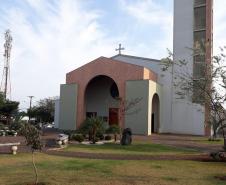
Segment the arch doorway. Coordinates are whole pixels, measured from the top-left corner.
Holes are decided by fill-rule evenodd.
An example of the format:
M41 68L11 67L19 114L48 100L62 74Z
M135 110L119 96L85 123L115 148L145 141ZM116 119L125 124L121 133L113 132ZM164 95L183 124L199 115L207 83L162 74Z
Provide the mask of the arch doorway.
M158 94L154 94L153 98L152 99L152 109L151 124L151 133L157 133L159 132L160 122L160 106L159 102L160 103Z
M86 117L96 116L101 117L102 117L104 121L110 124L118 124L119 122L119 113L118 109L119 103L117 99L119 96L119 92L118 87L115 81L111 78L107 76L103 75L99 75L99 76L94 77L88 84L86 88L85 95L85 105Z

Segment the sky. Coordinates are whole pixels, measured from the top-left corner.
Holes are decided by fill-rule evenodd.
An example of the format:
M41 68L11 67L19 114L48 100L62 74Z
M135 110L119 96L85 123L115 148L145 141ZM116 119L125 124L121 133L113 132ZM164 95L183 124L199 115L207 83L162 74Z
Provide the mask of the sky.
M172 51L173 43L173 0L0 0L0 75L3 71L4 59L3 55L4 51L4 33L6 29L10 29L13 40L10 64L11 88L11 100L20 101L20 110L26 110L29 106L29 100L28 96L34 95L34 105L38 100L49 97L59 96L60 92L60 85L65 83L66 73L91 61L101 56L110 57L118 54L115 50L120 42L125 49L124 54L160 59L167 56L167 47ZM220 46L226 45L226 0L214 0L214 52L216 52Z

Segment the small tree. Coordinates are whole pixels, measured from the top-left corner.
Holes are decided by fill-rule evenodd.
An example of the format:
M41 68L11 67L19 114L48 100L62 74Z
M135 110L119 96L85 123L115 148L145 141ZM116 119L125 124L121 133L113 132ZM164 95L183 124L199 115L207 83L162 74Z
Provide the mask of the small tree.
M121 122L123 117L127 114L133 114L138 112L141 110L138 108L134 109L136 110L131 111L131 109L132 109L143 99L141 98L136 98L129 100L125 100L119 97L116 99L119 100L119 122Z
M39 183L38 182L38 175L37 168L35 164L34 153L37 150L41 150L42 148L42 146L40 136L40 132L37 130L38 129L29 123L25 123L22 128L21 131L22 134L25 138L27 146L31 146L30 147L32 154L32 162L35 174L35 184Z
M117 139L117 135L120 134L120 127L118 125L114 124L115 125L110 125L110 126L106 131L106 133L109 133L114 135L114 139L116 143Z
M140 108L135 108L137 109L132 110L137 104L141 102L143 98L136 98L129 100L124 100L123 98L119 97L118 97L115 99L119 101L119 125L122 125L122 121L125 115L131 115L139 112L140 110ZM120 137L121 139L122 128L118 127L120 128Z

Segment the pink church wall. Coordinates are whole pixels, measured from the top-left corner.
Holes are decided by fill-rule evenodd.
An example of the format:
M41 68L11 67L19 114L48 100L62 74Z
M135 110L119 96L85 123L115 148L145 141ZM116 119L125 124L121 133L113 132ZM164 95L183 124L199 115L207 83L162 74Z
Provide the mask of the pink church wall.
M138 80L149 79L156 82L157 80L157 75L153 72L143 67L137 66L138 65L129 64L121 62L111 59L103 57L101 57L79 68L68 73L67 72L66 79L66 83L69 84L74 83L78 84L78 88L77 111L77 127L81 126L80 125L84 120L86 115L85 98L85 91L88 84L90 80L99 75L105 75L113 79L117 85L119 90L119 96L123 99L125 99L125 90L126 81L131 80ZM122 120L122 128L124 125L124 117Z

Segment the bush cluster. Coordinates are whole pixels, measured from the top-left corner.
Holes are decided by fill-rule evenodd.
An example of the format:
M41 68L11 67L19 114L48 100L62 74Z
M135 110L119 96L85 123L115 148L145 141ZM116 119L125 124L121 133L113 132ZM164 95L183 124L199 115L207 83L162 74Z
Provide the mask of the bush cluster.
M113 138L109 135L106 135L104 139L107 140L111 140Z
M2 135L9 136L14 136L17 132L14 130L0 130L0 136L4 136Z
M104 140L104 135L101 133L97 133L96 135L96 139L97 138L100 140Z
M79 142L79 143L83 142L85 138L84 137L82 134L75 134L71 135L71 140L74 140Z

